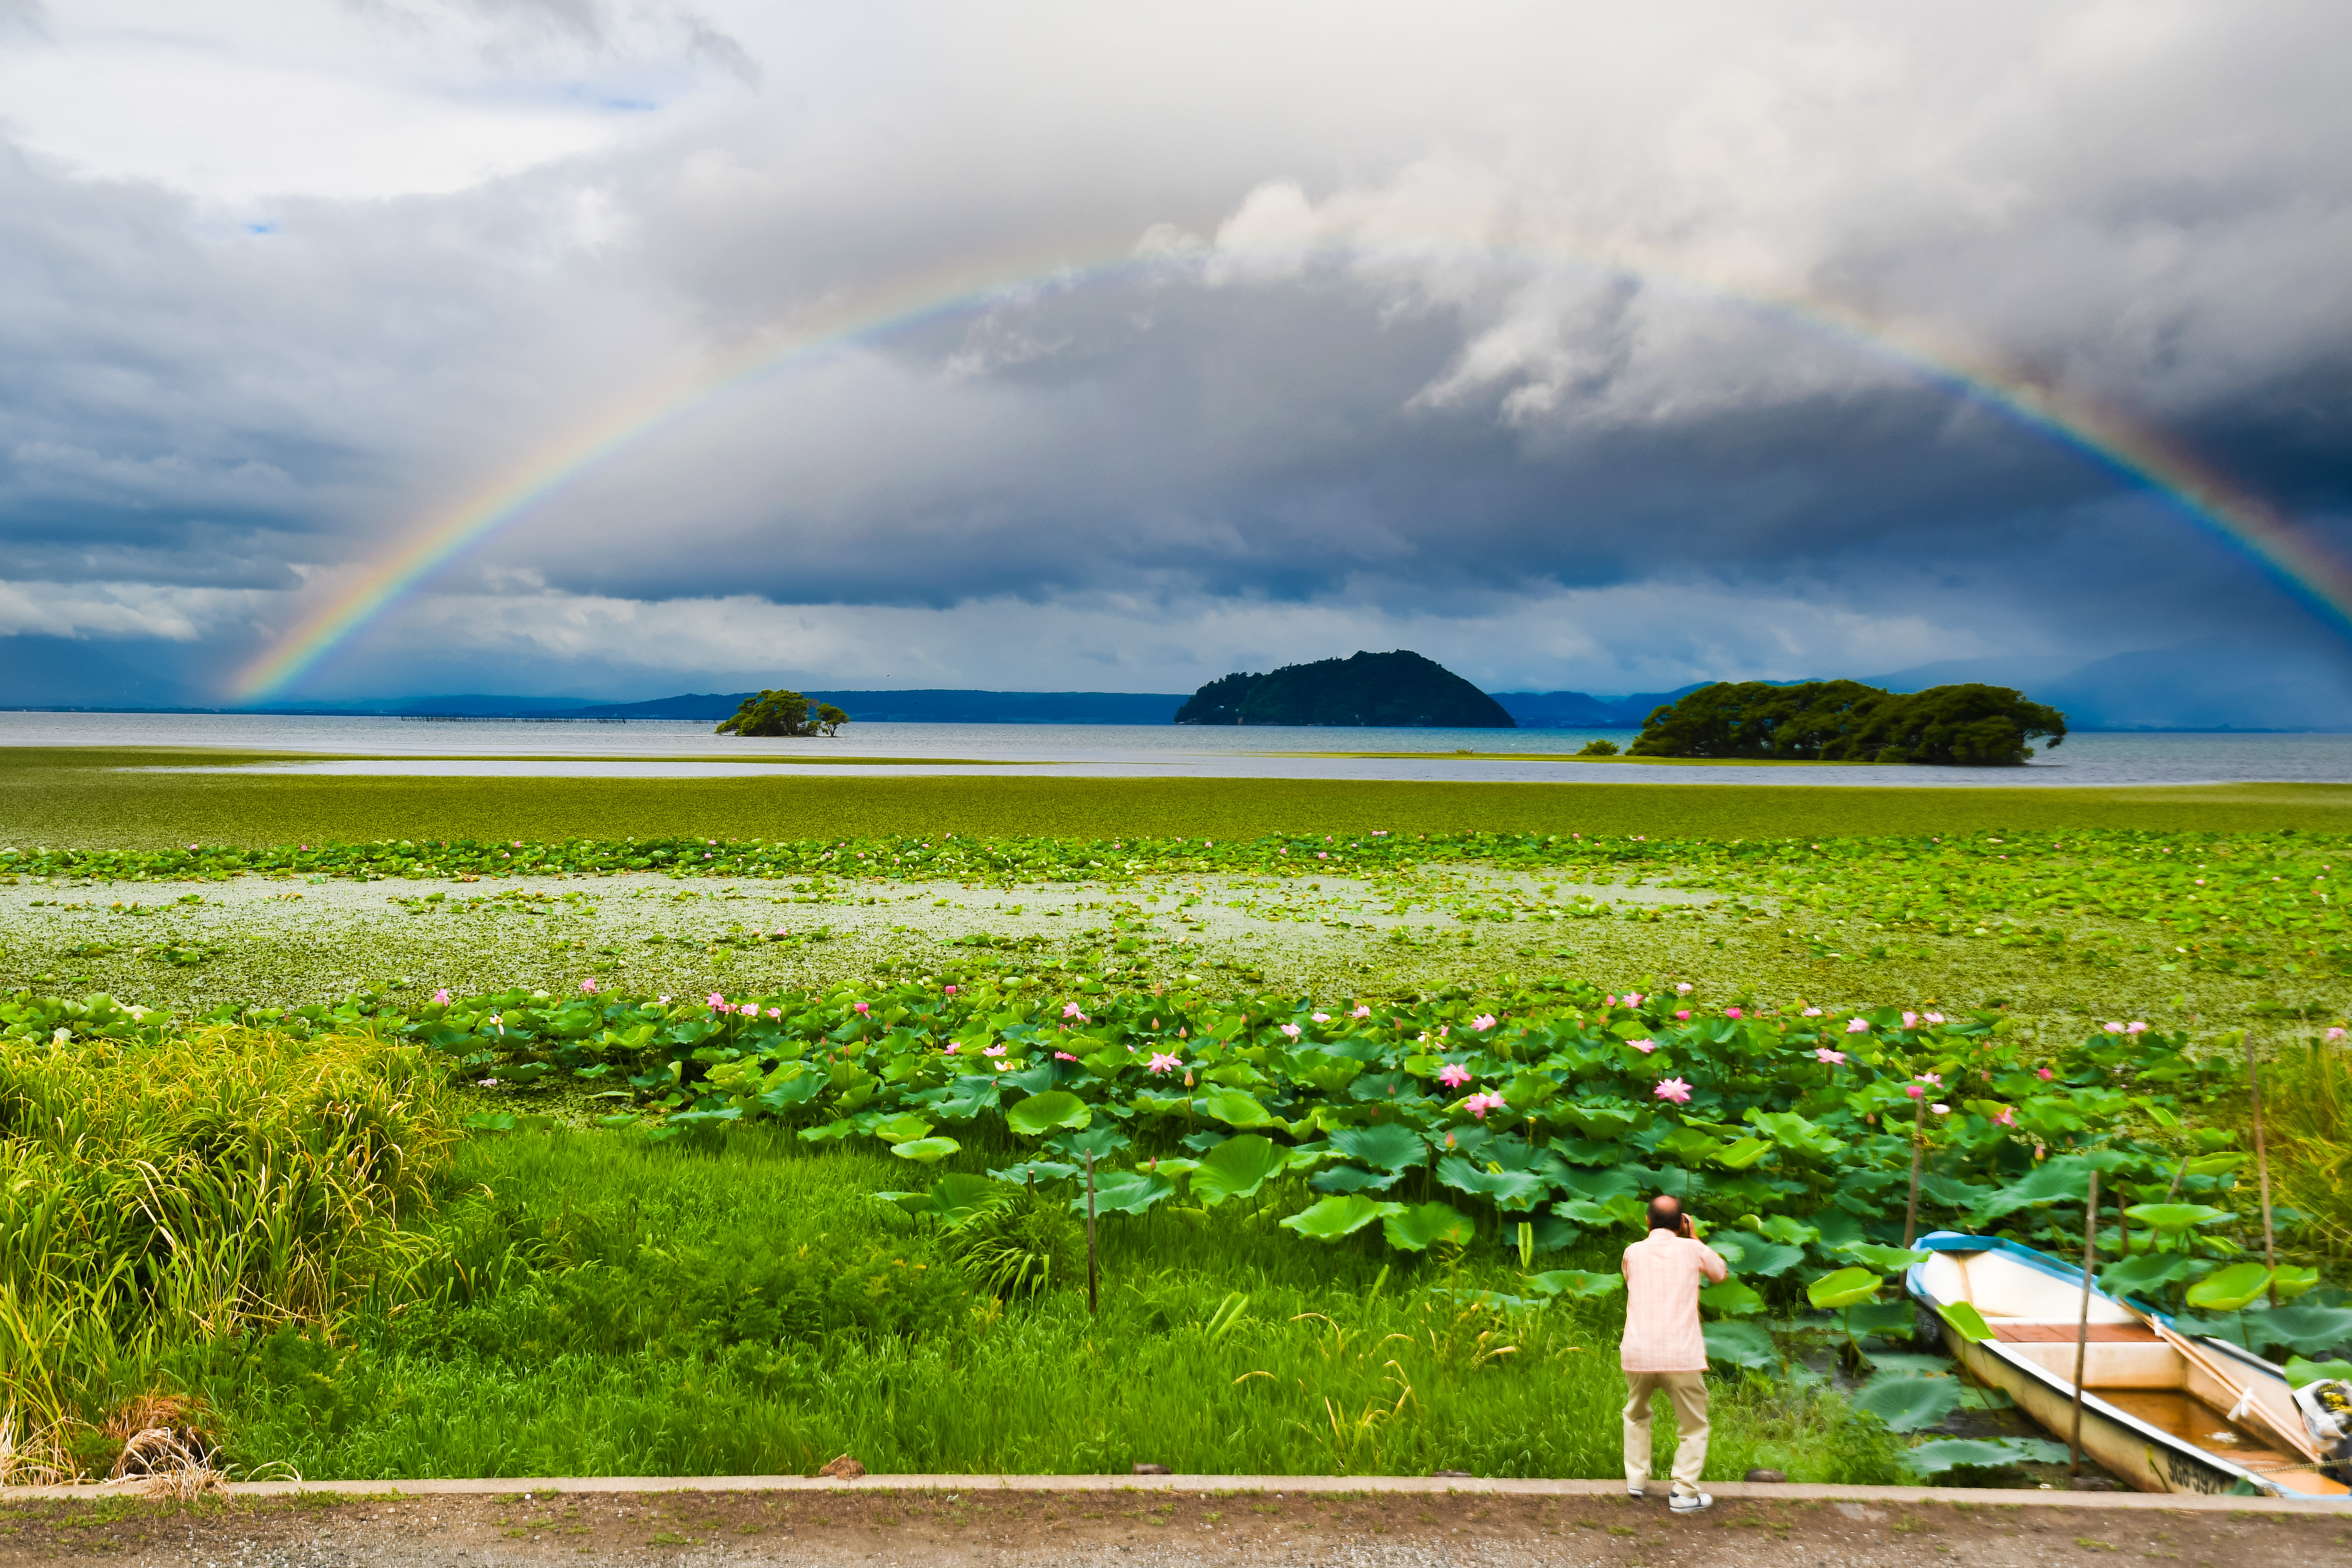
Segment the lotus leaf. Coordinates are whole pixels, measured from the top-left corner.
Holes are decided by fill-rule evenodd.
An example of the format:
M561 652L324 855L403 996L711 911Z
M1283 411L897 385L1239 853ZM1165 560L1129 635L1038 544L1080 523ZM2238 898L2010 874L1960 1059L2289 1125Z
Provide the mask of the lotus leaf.
M1738 1241L1741 1255L1738 1260L1738 1270L1742 1275L1770 1279L1777 1278L1803 1260L1803 1248L1750 1237ZM1732 1238L1727 1236L1719 1241L1710 1237L1710 1244L1720 1247L1731 1243Z
M1531 1209L1549 1194L1549 1183L1528 1172L1486 1170L1456 1154L1439 1160L1435 1172L1440 1184L1470 1194L1488 1196L1503 1210L1522 1212Z
M1008 1128L1018 1135L1034 1137L1055 1131L1085 1129L1091 1121L1091 1109L1076 1095L1065 1090L1054 1089L1030 1095L1013 1107L1004 1118Z
M2246 1336L2258 1345L2283 1345L2303 1354L2317 1353L2352 1342L2352 1308L2326 1306L2315 1301L2300 1301L2271 1310L2246 1312L2242 1326Z
M1845 1143L1794 1111L1769 1111L1751 1109L1745 1117L1748 1122L1782 1147L1818 1158L1828 1158L1844 1150Z
M2210 1152L2192 1158L2187 1163L2187 1173L2192 1176L2218 1176L2231 1173L2247 1163L2251 1156L2245 1152Z
M1085 1155L1091 1153L1098 1163L1130 1146L1133 1140L1115 1126L1097 1124L1079 1131L1061 1134L1047 1139L1045 1147L1083 1166Z
M1304 1237L1328 1241L1349 1235L1376 1221L1404 1214L1406 1205L1391 1202L1377 1202L1357 1194L1324 1197L1307 1210L1279 1221L1281 1226Z
M1440 1241L1466 1246L1475 1236L1474 1222L1447 1205L1433 1202L1406 1207L1402 1213L1387 1216L1383 1222L1384 1237L1390 1247L1403 1250L1421 1251Z
M1257 1134L1244 1134L1226 1139L1207 1152L1191 1178L1193 1199L1212 1208L1227 1199L1252 1196L1273 1176L1282 1172L1288 1161L1285 1151L1271 1141Z
M1996 1338L1994 1331L1979 1310L1970 1302L1950 1302L1942 1307L1942 1319L1963 1339L1970 1342L1979 1342Z
M742 1116L741 1107L729 1106L724 1108L707 1110L698 1109L671 1114L667 1120L667 1126L679 1128L711 1125L737 1121Z
M1353 1165L1335 1165L1315 1174L1308 1182L1309 1188L1319 1193L1342 1193L1370 1191L1388 1191L1403 1179L1401 1173L1376 1173Z
M2180 1253L2143 1253L2103 1268L2098 1275L2099 1288L2112 1294L2150 1294L2171 1283L2193 1276L2202 1266L2200 1261Z
M1847 1267L1816 1279L1807 1288L1807 1298L1816 1309L1833 1310L1868 1301L1877 1294L1884 1282L1881 1277L1859 1267Z
M2297 1297L2318 1285L2319 1274L2315 1268L2295 1265L2280 1265L2273 1273L2272 1288L2280 1300L2284 1300Z
M2128 1217L2145 1226L2163 1232L2180 1233L2217 1220L2235 1217L2231 1210L2194 1204L2164 1203L2136 1205L2125 1210Z
M1560 1269L1524 1277L1524 1288L1544 1297L1566 1296L1571 1299L1598 1299L1614 1293L1622 1288L1624 1281L1621 1274L1571 1269Z
M1397 1173L1426 1165L1429 1155L1428 1142L1418 1133L1397 1123L1386 1122L1365 1127L1333 1129L1328 1139L1331 1147L1342 1154L1374 1168Z
M1941 1424L1960 1404L1960 1384L1950 1376L1921 1376L1885 1371L1871 1377L1856 1392L1852 1401L1855 1408L1878 1416L1890 1430L1906 1433Z
M1764 1298L1751 1288L1736 1279L1727 1279L1704 1288L1697 1293L1700 1304L1707 1310L1731 1317L1743 1317L1760 1310L1764 1305Z
M1932 1254L1923 1250L1889 1247L1873 1243L1856 1241L1843 1244L1832 1249L1841 1257L1849 1258L1872 1268L1892 1273L1927 1259Z
M1082 1167L1068 1163L1050 1161L1028 1161L1002 1169L991 1169L988 1173L992 1181L1018 1185L1070 1179L1082 1174Z
M2297 1355L2288 1361L2284 1370L2291 1386L2299 1389L2314 1382L2327 1380L2352 1381L2352 1362L2336 1360L2322 1363L2314 1363Z
M1916 1324L1917 1314L1916 1305L1907 1298L1898 1297L1895 1300L1864 1301L1843 1310L1841 1320L1848 1331L1859 1335L1895 1336L1907 1333Z
M1994 1191L1975 1210L1978 1220L1994 1219L2031 1205L2072 1200L2079 1203L2086 1198L2091 1163L2076 1154L2053 1157L2019 1180Z
M1256 1099L1237 1089L1219 1089L1198 1098L1196 1104L1202 1112L1235 1128L1253 1128L1275 1125L1276 1121Z
M2189 1288L2187 1301L2193 1308L2225 1312L2237 1311L2264 1294L2270 1280L2270 1271L2259 1264L2249 1261L2232 1265L2218 1271Z
M1701 1326L1708 1359L1756 1370L1772 1370L1781 1363L1769 1330L1760 1323L1742 1321L1709 1321Z
M1904 1458L1912 1468L1923 1475L1937 1475L1956 1468L2004 1468L2029 1463L2053 1464L2064 1462L2070 1457L2066 1446L2046 1439L2033 1438L1985 1439L1947 1438L1920 1444L1906 1452Z
M1604 1203L1596 1203L1581 1198L1567 1200L1553 1204L1551 1212L1559 1217L1599 1228L1606 1228L1620 1225L1628 1225L1638 1227L1644 1223L1644 1206L1628 1195L1617 1194Z
M1095 1206L1097 1214L1122 1213L1137 1215L1174 1194L1174 1184L1166 1176L1155 1173L1123 1171L1096 1176ZM1087 1212L1087 1199L1083 1190L1069 1201L1072 1213L1082 1215Z
M930 1132L932 1123L920 1116L911 1112L876 1121L867 1130L873 1135L893 1144L923 1138Z
M1730 1170L1745 1170L1751 1167L1774 1147L1771 1142L1747 1135L1725 1147L1713 1151L1710 1156L1714 1163Z
M1774 1241L1786 1245L1800 1247L1820 1238L1822 1232L1816 1226L1783 1215L1775 1215L1766 1218L1748 1216L1748 1226L1759 1234Z
M941 1175L926 1192L911 1194L879 1194L876 1196L889 1199L912 1215L934 1219L946 1228L957 1227L987 1205L1005 1197L997 1181L963 1173L952 1173Z
M902 1141L892 1145L891 1152L898 1157L927 1163L935 1163L959 1151L961 1145L951 1137L937 1136Z

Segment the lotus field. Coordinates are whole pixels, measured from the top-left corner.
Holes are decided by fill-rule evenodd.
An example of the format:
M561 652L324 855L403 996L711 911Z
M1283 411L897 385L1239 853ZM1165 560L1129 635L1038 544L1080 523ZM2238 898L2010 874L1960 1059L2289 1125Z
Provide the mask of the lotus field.
M155 907L190 931L109 961L185 987L174 1006L21 984L0 999L1 1346L18 1476L102 1473L108 1426L144 1398L195 1412L236 1467L352 1476L810 1470L846 1448L879 1470L1189 1469L1610 1475L1615 1463L1617 1259L1654 1192L1681 1194L1733 1273L1701 1297L1719 1400L1713 1475L1768 1463L1801 1479L2032 1479L2054 1454L1916 1331L1898 1278L1931 1229L1996 1233L2074 1257L2095 1168L2103 1284L2313 1373L2348 1351L2346 1048L2325 979L2344 963L2332 839L2105 831L2060 837L1675 843L1567 835L1282 836L1244 843L1064 839L423 843L7 853L0 865L29 916L5 950L47 973L77 931ZM500 942L534 983L487 989L404 979L324 1000L234 996L213 896L166 900L124 883L291 882L221 917L251 920L326 880L407 882L360 932L423 931L410 959ZM1305 924L1354 961L1276 990L1276 935ZM2248 1124L2248 1026L2271 1089L2269 1243ZM1613 986L1536 931L1567 921L1611 922ZM2057 977L2029 1007L1958 978L1985 962ZM1865 1005L1913 949L1936 953L1936 989ZM2063 992L2104 985L2143 1005L2072 1025ZM566 885L425 896L414 883L511 876ZM795 906L773 935L727 906L760 897ZM112 881L114 906L59 897ZM1681 904L1607 895L1672 886Z

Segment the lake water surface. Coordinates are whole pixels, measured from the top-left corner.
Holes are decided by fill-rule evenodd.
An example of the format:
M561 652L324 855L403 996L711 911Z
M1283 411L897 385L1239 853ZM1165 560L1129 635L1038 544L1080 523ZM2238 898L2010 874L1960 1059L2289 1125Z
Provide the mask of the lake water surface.
M861 775L969 773L1073 776L1616 782L1971 787L2169 785L2252 782L2352 783L2352 735L2080 733L2022 768L1646 765L1554 760L1601 736L1625 743L1631 731L853 723L833 740L749 740L715 735L702 721L417 721L387 718L0 712L0 745L186 747L311 753L315 759L261 764L277 772L388 774L708 777L809 772ZM844 765L836 758L888 759L887 763ZM1410 753L1378 757L1331 755L1336 752Z

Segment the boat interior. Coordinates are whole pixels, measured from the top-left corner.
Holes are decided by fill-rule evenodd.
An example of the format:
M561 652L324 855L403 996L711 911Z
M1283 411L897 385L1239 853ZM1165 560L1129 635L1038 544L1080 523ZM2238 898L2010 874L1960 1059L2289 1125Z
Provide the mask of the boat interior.
M2284 1375L2267 1363L2250 1363L2200 1341L2198 1358L2186 1354L2121 1302L2095 1291L2089 1303L2084 1379L2084 1393L2192 1447L2295 1490L2311 1494L2345 1495L2352 1489L2322 1475L2255 1418L2232 1419L2230 1413L2245 1397L2294 1432L2303 1426ZM1929 1296L1942 1302L1969 1301L1983 1317L2004 1353L2041 1367L2070 1388L2074 1374L2082 1287L1997 1250L1972 1253L1937 1252L1923 1266L1922 1283Z

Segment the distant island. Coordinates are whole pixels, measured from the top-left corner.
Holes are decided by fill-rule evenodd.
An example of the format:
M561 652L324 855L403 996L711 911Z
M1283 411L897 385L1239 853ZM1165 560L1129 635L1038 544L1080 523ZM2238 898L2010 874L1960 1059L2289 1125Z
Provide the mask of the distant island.
M1234 673L1202 686L1174 715L1178 724L1475 728L1517 728L1516 721L1498 702L1465 679L1416 652L1399 650L1285 667L1266 674Z
M1909 694L1895 693L1849 679L1782 685L1759 681L1705 685L1653 711L1627 752L1631 756L1979 765L2022 765L2034 752L2030 742L2047 735L2050 749L2061 743L2067 731L2065 715L2011 689L1975 683L1937 686Z

